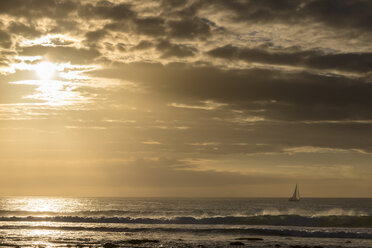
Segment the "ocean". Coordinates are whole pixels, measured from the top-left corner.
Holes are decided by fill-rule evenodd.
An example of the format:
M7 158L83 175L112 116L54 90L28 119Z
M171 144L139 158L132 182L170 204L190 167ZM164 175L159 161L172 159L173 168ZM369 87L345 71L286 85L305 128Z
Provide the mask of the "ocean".
M0 246L5 247L195 247L287 247L295 248L348 247L372 247L372 199L347 198L343 199L329 198L304 198L299 202L291 202L284 198L73 198L51 197L2 197L0 201Z

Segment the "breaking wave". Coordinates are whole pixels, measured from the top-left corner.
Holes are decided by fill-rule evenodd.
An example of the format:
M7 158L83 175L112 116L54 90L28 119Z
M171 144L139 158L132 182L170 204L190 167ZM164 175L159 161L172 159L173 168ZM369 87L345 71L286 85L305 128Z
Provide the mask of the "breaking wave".
M313 217L334 216L369 216L366 212L358 210L348 209L337 208L333 208L325 210L315 211L305 211L307 210L292 208L294 209L281 210L273 209L269 209L263 210L259 212L256 214L257 216L262 215L295 215Z
M356 231L355 232L348 230L349 231L339 230L335 231L325 230L314 230L310 229L306 230L301 230L290 228L282 228L278 229L268 228L258 228L254 227L250 228L218 228L220 227L212 228L188 228L184 226L179 228L171 227L161 227L157 226L149 227L126 227L94 226L47 226L9 225L0 226L0 229L26 229L49 230L78 231L110 232L123 232L128 233L151 232L181 233L210 234L227 234L250 235L275 236L309 237L324 238L338 238L361 239L372 239L372 233Z
M4 216L0 217L0 221L8 221L19 222L23 221L30 222L56 222L79 223L112 223L135 224L182 224L205 225L259 225L282 226L293 226L316 227L365 227L372 228L372 216L333 215L325 216L311 216L289 215L257 215L255 216L232 216L210 217L199 218L190 216L167 218L163 217L157 218L108 217L92 217L70 216L17 216L10 217Z

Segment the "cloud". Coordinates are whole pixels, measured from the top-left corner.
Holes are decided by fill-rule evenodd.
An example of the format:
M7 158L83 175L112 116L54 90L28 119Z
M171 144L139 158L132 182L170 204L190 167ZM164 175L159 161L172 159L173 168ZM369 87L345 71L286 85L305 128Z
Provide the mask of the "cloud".
M304 1L287 0L279 2L272 0L265 0L257 2L253 1L240 1L236 0L228 1L218 0L220 1L208 1L208 5L213 5L219 10L230 10L233 14L232 18L236 21L242 21L263 23L272 23L279 22L292 24L301 23L305 24L309 22L320 23L336 28L343 29L359 29L362 31L371 31L371 14L372 4L367 0L355 0L339 2L332 0L316 0L312 1L308 0Z
M133 47L133 50L143 50L153 47L153 43L151 41L143 40L141 41L136 45Z
M161 36L165 34L166 32L165 22L163 18L159 17L148 17L146 18L139 18L134 20L135 27L136 33L141 34L152 36Z
M94 42L94 43L99 41L105 37L105 36L108 32L106 30L102 29L98 30L92 31L86 33L85 36L88 42Z
M156 46L157 50L163 53L162 57L165 58L173 57L177 57L181 58L188 57L195 55L195 54L197 50L193 47L181 44L173 44L166 40L160 40Z
M162 2L161 3L163 8L170 9L182 7L187 4L188 0L162 0Z
M288 65L296 67L300 66L318 69L331 69L343 71L351 71L364 73L372 71L372 53L350 53L328 54L318 51L270 51L258 48L241 48L230 45L226 45L226 46L215 48L209 51L208 54L214 57L228 59L232 60L236 59L251 62L255 62L267 64L282 65Z
M229 104L231 108L244 110L265 109L259 116L270 120L330 120L367 119L372 118L368 107L372 102L371 85L361 80L337 76L319 75L303 72L294 72L276 71L265 69L224 70L208 66L201 67L183 63L165 65L148 63L119 64L117 68L99 70L92 72L92 75L115 78L136 82L151 91L167 95L169 100L178 99L202 101L212 100L221 103Z
M160 145L161 143L157 141L151 140L145 140L147 141L143 141L142 143L148 145Z
M227 191L246 189L251 194L257 191L245 186L262 184L267 190L270 183L284 185L298 177L316 184L330 179L336 184L346 186L348 180L366 179L371 173L370 165L372 118L372 88L371 2L364 0L337 1L327 0L262 0L258 1L188 0L137 1L15 0L0 2L0 159L5 171L10 161L23 166L32 165L34 178L43 186L42 164L55 166L55 172L64 172L73 167L78 169L78 174L63 173L58 185L70 178L75 185L96 186L105 194L122 192L140 193L140 188L165 192L197 192L208 189L217 196L223 189ZM58 64L58 80L39 80L32 69L43 60ZM344 176L343 172L353 172L353 179ZM81 174L89 177L80 184ZM52 104L62 100L69 104ZM317 177L322 169L322 178ZM14 179L21 178L12 173Z
M289 22L293 20L293 16L296 17L297 13L296 9L300 6L300 2L291 0L287 0L279 2L272 0L266 0L258 2L248 1L239 1L235 0L225 2L227 1L209 1L208 3L216 6L220 8L226 9L232 11L234 15L233 18L238 21L252 21L265 22L269 21L273 22L282 21L289 21Z
M305 6L302 12L308 15L309 17L322 22L328 25L339 28L356 28L361 29L367 31L372 31L372 15L371 11L372 7L372 3L367 0L355 0L339 2L331 0L317 0L315 1L310 1Z
M211 35L211 29L208 23L204 20L200 18L195 17L193 18L188 18L177 21L170 21L169 20L168 25L170 29L170 36L174 38L186 39L205 38L206 38Z
M201 104L203 105L190 105L175 103L170 103L169 106L177 108L195 109L208 110L215 110L215 109L226 105L227 104L222 104L209 101L206 101Z
M4 48L10 48L10 47L12 44L11 36L6 32L2 30L0 30L0 46Z
M20 53L21 55L30 56L43 56L47 58L52 61L61 62L70 62L74 64L83 64L85 63L90 64L94 62L92 61L101 55L99 51L95 49L76 48L72 47L62 46L54 47L50 46L34 45L36 46L23 47Z
M83 5L80 6L78 12L79 10L79 16L85 18L99 18L117 20L127 20L136 17L136 13L131 9L131 5L125 3L115 4L109 1L104 0L100 0L95 4L90 3Z
M0 4L0 12L9 15L20 16L30 18L41 18L45 17L54 18L64 18L76 11L77 3L76 1L65 0L61 1L53 0L48 1L38 0L15 0L13 1L2 1Z
M35 29L36 28L32 26L28 26L22 23L16 22L11 22L11 23L8 27L9 32L29 38L33 38L37 37L41 35L41 32Z
M330 148L316 147L308 146L304 146L302 147L293 147L284 149L284 151L290 153L288 154L303 153L340 153L355 152L359 152L364 153L364 152L359 150L353 149L347 150L349 149Z

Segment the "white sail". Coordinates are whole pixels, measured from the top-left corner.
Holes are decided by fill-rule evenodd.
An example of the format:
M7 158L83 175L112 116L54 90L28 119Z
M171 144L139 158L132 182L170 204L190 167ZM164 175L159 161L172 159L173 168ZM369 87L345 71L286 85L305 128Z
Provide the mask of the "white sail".
M288 201L298 201L300 200L300 196L298 186L296 183L295 190L292 197L288 199L290 200Z

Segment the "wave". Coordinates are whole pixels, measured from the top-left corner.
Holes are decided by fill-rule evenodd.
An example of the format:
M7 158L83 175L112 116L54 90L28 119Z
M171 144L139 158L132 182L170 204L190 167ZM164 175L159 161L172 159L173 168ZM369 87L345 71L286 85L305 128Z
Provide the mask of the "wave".
M224 234L247 235L276 236L306 237L323 238L337 238L360 239L372 239L372 233L356 231L349 231L311 230L313 229L305 230L291 229L255 228L186 228L183 226L182 228L166 227L158 227L160 226L152 227L121 227L99 226L38 226L16 225L7 225L1 226L0 224L0 230L5 229L10 229L47 230L70 231L83 231L106 232L117 232L130 233L151 232L181 233L202 234Z
M273 209L265 209L255 214L256 216L263 215L296 215L312 217L334 216L368 216L368 215L365 211L349 209L336 208L326 209L328 210L314 211L307 210L309 211L307 211L303 209L298 209L294 208L292 209L283 210Z
M179 224L210 225L259 225L282 226L293 226L316 227L363 227L372 228L372 216L321 216L311 217L295 215L263 215L261 216L232 216L212 217L198 218L186 216L182 217L164 218L142 218L120 217L92 217L70 216L47 216L7 217L6 216L0 217L0 221L11 221L18 222L22 221L31 222L59 222L82 223L112 223L135 224Z
M154 217L154 210L143 210L139 211L136 209L134 210L96 210L74 211L68 211L64 212L56 211L37 211L15 210L0 210L0 216L12 217L13 216L25 217L30 216L67 216L92 217L98 217L102 216L109 217L124 217L128 216L137 217ZM229 213L229 215L237 217L252 216L272 216L295 215L309 217L338 216L367 216L371 215L364 211L351 209L333 208L325 210L315 211L293 208L282 210L271 208L249 213L250 212L240 213L239 212L233 213ZM188 211L189 216L196 218L213 217L218 216L218 212L210 213L205 213L199 210ZM175 211L166 210L164 211L155 211L155 216L159 218L163 216L174 216Z

